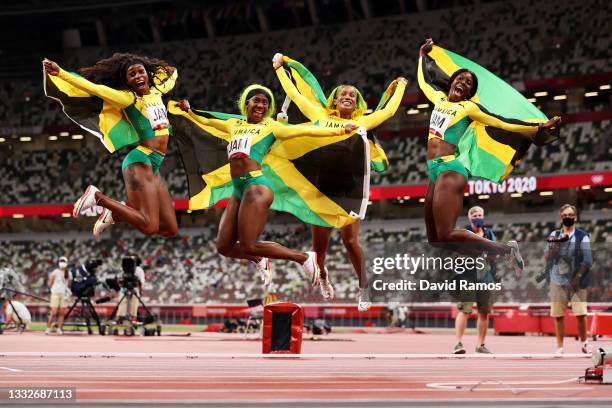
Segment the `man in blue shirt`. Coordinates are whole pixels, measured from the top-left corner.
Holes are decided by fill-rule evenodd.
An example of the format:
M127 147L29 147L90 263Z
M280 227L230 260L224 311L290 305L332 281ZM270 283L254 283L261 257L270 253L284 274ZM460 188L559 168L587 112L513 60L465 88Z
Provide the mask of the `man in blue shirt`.
M571 303L572 311L576 317L578 333L582 344L582 352L589 353L591 348L588 343L587 332L587 288L590 284L591 276L590 270L593 262L588 233L576 227L577 215L576 207L566 203L560 208L561 229L551 233L548 239L549 243L545 256L547 266L550 270L550 283L551 315L555 320L555 326L557 345L557 354L563 354L564 330L564 319L569 301Z

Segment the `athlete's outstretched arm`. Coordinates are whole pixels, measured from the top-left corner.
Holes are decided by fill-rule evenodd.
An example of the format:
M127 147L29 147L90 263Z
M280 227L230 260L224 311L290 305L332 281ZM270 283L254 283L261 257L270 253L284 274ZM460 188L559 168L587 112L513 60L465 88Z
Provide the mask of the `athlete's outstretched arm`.
M392 117L396 112L402 100L407 83L405 78L400 77L396 81L396 86L392 97L390 98L385 107L371 114L363 116L359 118L359 123L368 130L375 128L385 121Z
M471 101L470 100L467 113L471 119L480 123L513 132L524 133L535 133L541 128L547 130L556 127L560 122L560 117L555 117L547 122L543 123L526 122L521 120L505 118L501 116L492 113L487 110L481 105Z
M205 126L210 126L222 132L229 134L233 125L235 121L234 119L221 120L219 119L212 119L196 114L191 110L189 102L186 100L182 100L177 103L178 107L185 112L187 112L192 119Z
M45 59L43 63L45 71L50 75L57 76L74 86L84 91L94 95L120 108L124 108L134 103L134 94L129 91L120 91L101 84L96 84L80 76L68 72L64 70L55 62Z
M418 83L420 88L428 99L434 104L438 102L443 98L446 97L446 94L440 90L438 90L431 85L429 77L426 74L426 70L424 70L425 59L423 58L432 50L433 40L429 37L420 49L420 55L418 63L417 77Z
M300 110L309 120L314 121L318 119L325 111L323 107L315 104L306 97L300 93L296 86L290 79L282 66L282 54L275 54L273 61L273 66L283 89Z
M318 126L306 125L285 125L274 120L272 127L273 133L277 139L287 139L300 136L339 136L351 133L358 129L357 125L350 123L340 128L330 128Z

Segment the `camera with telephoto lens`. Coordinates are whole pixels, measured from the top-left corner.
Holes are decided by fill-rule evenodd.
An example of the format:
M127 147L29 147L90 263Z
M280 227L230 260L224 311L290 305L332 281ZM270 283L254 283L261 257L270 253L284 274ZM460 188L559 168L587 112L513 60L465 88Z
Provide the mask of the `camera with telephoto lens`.
M92 297L95 291L95 287L99 282L96 276L97 269L102 265L103 261L100 259L93 259L88 261L84 265L73 267L70 271L72 276L71 291L74 296L83 297Z
M123 274L119 281L119 285L123 288L130 289L134 289L139 286L139 282L138 278L135 273L137 268L140 264L139 258L133 256L130 256L122 258L122 266Z
M558 254L549 258L546 264L545 268L543 272L536 276L535 281L538 283L549 279L552 267L558 259ZM555 234L547 238L547 242L550 244L555 244L557 245L569 241L570 237L566 234Z

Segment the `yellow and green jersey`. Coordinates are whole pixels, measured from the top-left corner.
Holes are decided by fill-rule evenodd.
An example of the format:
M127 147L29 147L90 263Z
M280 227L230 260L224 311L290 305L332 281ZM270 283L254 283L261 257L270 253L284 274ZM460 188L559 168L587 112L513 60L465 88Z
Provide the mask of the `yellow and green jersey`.
M465 100L457 102L451 102L443 91L434 88L424 73L423 66L424 62L422 56L419 60L417 77L419 85L425 95L434 105L430 120L428 139L438 138L456 146L472 122L478 122L486 126L490 126L512 132L523 133L534 133L538 131L538 123L529 122L513 119L508 119L494 114L488 111L481 105L471 100Z
M209 118L200 115L190 114L191 118L202 125L212 127L225 134L228 142L227 149L228 159L247 157L261 165L264 157L272 145L277 139L282 140L300 136L340 136L345 135L344 124L340 127L325 128L306 125L285 125L268 117L256 124L250 123L243 119L231 118L225 120Z
M303 114L315 125L330 128L344 127L348 123L354 123L368 130L374 129L394 115L400 105L405 89L405 83L398 83L393 95L384 107L368 115L356 115L350 119L341 118L335 111L331 111L325 107L302 94L288 76L284 69L280 68L276 70L277 76L285 92L298 107Z
M121 110L135 131L139 140L145 140L155 137L169 135L169 125L166 108L162 99L163 95L173 89L178 76L177 70L169 77L150 85L150 94L140 95L128 90L117 90L104 85L94 83L76 74L61 70L58 77L61 81L55 81L56 86L66 94L72 90L64 84L66 83L90 96L98 97L106 103L101 112L117 109ZM115 121L104 121L100 120L100 130L106 135L112 132L112 128L116 125Z

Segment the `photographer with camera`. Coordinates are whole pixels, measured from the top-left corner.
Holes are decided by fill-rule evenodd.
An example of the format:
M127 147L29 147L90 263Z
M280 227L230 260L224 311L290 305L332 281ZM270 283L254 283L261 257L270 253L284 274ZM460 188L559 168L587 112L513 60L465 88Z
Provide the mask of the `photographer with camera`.
M136 256L129 256L122 259L122 263L123 277L119 280L120 290L120 302L117 306L117 320L121 321L127 318L133 321L137 320L137 315L139 303L138 297L142 294L143 288L145 281L145 275L140 259Z
M551 233L548 238L548 247L545 254L546 266L550 281L551 316L555 319L555 328L557 344L557 354L563 354L564 330L564 319L567 309L568 302L571 302L572 310L576 318L579 337L582 343L582 352L587 353L591 352L587 337L587 288L590 284L591 276L590 269L593 262L588 233L576 227L577 217L576 207L566 203L560 210L560 219L562 223L562 228Z
M50 307L50 313L48 318L47 327L45 331L46 336L52 332L53 319L57 319L57 335L63 335L64 313L65 309L68 304L69 288L71 281L71 277L68 268L68 261L66 257L63 256L58 259L58 267L49 274L47 282L51 292Z

